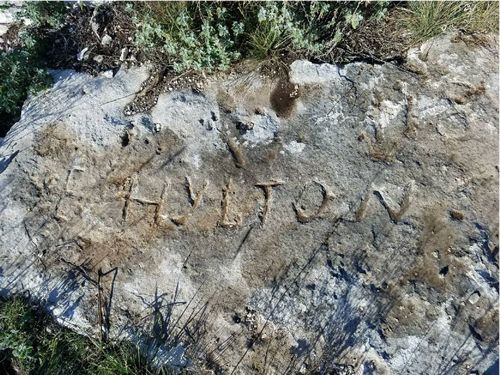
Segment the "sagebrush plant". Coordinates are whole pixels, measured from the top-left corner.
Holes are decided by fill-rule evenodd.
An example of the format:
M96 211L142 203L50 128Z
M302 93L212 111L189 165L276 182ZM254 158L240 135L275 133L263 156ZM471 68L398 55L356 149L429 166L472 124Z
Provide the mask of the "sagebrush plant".
M255 26L251 28L248 34L251 55L258 58L263 58L285 52L291 52L308 56L318 56L333 46L339 43L347 28L355 29L364 17L360 13L345 5L340 7L336 3L318 2L304 3L270 2L258 6L256 13L256 19Z
M178 72L190 69L211 71L221 69L226 69L241 56L237 48L239 40L243 32L243 23L235 18L233 10L237 4L222 5L210 2L164 2L152 2L138 5L133 9L135 22L139 25L135 40L138 45L148 51L157 52L158 49L164 54L173 70Z
M177 72L193 69L210 71L227 69L230 65L241 58L249 57L264 59L282 54L291 53L307 57L319 57L326 54L339 43L344 35L357 28L364 19L369 17L382 18L389 4L384 1L360 3L350 2L278 2L274 1L260 2L151 2L137 4L129 4L128 8L138 26L134 42L141 48L154 55L160 50L168 64Z
M56 374L80 375L78 374L107 375L151 375L155 374L167 375L172 373L167 369L152 369L137 347L127 342L121 342L106 344L95 341L57 325L42 311L41 307L31 304L28 300L20 298L12 298L7 300L0 300L0 370L11 367L18 369L18 373L41 374L51 375Z

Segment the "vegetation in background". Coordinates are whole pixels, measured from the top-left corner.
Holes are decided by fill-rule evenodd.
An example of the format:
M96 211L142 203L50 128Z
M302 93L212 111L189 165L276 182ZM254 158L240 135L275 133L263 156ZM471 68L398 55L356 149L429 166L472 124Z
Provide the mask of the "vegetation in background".
M499 5L498 1L480 1L476 2L468 1L414 1L408 3L405 14L402 19L402 24L411 34L413 43L420 43L428 39L454 29L461 29L467 32L492 32L498 34L499 20Z
M136 347L124 342L108 345L97 342L57 325L38 307L30 305L28 301L18 298L6 300L0 300L0 373L4 373L61 375L65 374L72 375L86 374L93 375L139 375L168 374L167 370L162 369L154 370L147 366L147 362Z
M135 38L135 43L153 55L160 51L173 69L177 72L193 69L210 71L227 69L231 64L242 58L252 58L263 59L292 54L296 56L318 58L326 55L341 41L342 37L358 27L365 18L373 17L382 18L387 8L389 2L268 2L148 2L141 4L129 4L128 8L138 26Z
M252 59L258 61L283 59L289 61L295 58L306 58L317 61L333 62L346 47L351 55L356 53L356 47L367 43L356 43L356 35L362 35L363 42L374 40L375 45L385 43L379 39L388 33L409 35L395 48L403 54L405 48L452 29L459 28L469 32L498 32L498 2L442 1L410 2L368 1L351 2L295 1L240 2L218 1L194 2L136 2L109 4L94 4L86 2L75 4L59 1L29 1L23 3L23 9L20 13L19 43L0 50L0 137L18 117L22 104L30 93L39 91L51 82L45 68L52 67L82 67L93 72L117 68L122 62L119 58L123 46L135 49L138 62L150 60L161 66L161 70L174 72L197 71L211 72L230 68L234 63L244 59ZM97 9L109 9L99 34L90 27L93 15ZM113 35L112 47L102 46L101 41L104 32L111 29L122 35ZM369 30L393 18L398 19L390 23L396 27L378 34ZM91 57L84 61L76 61L76 54L87 47ZM96 55L101 55L100 59L92 60Z
M63 2L25 2L21 11L18 15L20 23L27 22L26 26L21 28L19 35L19 44L0 52L0 125L0 136L6 124L16 121L19 115L22 105L29 94L33 94L51 85L51 79L46 69L44 53L46 49L45 40L47 33L63 25L66 6Z
M204 3L176 2L151 2L129 8L134 14L134 18L140 25L135 38L137 44L150 53L159 51L166 57L175 71L180 71L191 69L201 70L205 69L210 70L216 67L227 70L231 63L239 58L240 54L237 50L238 43L243 31L243 24L237 20L231 8L236 8L238 4L231 4L224 6L208 2Z
M0 118L7 116L14 116L19 112L23 102L29 94L34 93L48 86L51 82L50 77L45 69L40 67L37 56L29 50L17 50L10 52L0 52Z
M48 1L32 2L27 1L23 5L21 17L29 20L31 28L43 27L58 28L64 24L66 11L67 11L67 6L64 2L56 1Z

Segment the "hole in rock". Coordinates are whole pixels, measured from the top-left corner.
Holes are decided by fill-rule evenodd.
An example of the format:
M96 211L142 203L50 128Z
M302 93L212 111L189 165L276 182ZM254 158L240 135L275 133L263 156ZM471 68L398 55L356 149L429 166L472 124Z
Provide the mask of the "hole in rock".
M449 266L444 266L446 267L442 267L439 272L440 275L445 276L448 274L449 270Z
M121 140L121 146L124 147L128 146L130 142L130 140L128 132L126 132L122 135Z

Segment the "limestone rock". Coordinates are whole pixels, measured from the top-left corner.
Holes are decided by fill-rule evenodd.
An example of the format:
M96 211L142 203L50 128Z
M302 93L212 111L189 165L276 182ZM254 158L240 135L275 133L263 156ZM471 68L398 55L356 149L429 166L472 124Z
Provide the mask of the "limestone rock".
M312 373L413 374L482 372L498 358L498 70L498 53L495 41L474 42L458 35L435 39L412 51L409 66L355 63L339 67L299 61L291 64L291 83L270 80L253 73L231 76L207 83L201 93L173 90L161 95L151 113L126 116L123 111L147 77L147 68L120 69L116 75L95 77L62 71L54 87L25 103L20 121L10 130L0 147L0 292L6 294L26 291L43 301L61 323L95 336L126 337L143 345L154 361L178 367L196 366L224 374ZM464 213L460 221L450 217L451 209Z

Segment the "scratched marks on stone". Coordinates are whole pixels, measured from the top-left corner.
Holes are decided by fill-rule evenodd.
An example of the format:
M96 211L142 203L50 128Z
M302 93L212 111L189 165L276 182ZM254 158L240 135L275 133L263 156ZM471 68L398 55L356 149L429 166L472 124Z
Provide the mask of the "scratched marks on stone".
M46 222L44 232L34 236L41 249L52 246L58 237L64 245L53 249L58 252L73 246L79 255L71 261L79 262L88 257L109 263L103 266L110 267L137 259L153 241L170 238L186 241L187 236L230 236L244 228L253 228L253 236L267 235L274 230L280 232L302 228L313 231L318 222L336 220L346 207L357 209L356 218L361 221L366 214L366 207L374 194L378 209L388 212L387 219L396 224L402 220L411 203L412 187L384 190L378 187L368 188L369 193L356 208L356 202L346 202L344 194L334 190L335 181L328 179L301 180L282 172L254 175L261 172L252 168L224 169L228 166L216 158L210 171L195 171L182 161L190 153L182 143L148 137L131 139L127 147L97 155L92 148L82 145L76 147L71 137L55 124L37 149L40 157L39 176L29 177L41 192L40 201L32 213ZM48 142L52 133L53 143Z
M140 173L125 178L120 190L115 195L116 199L122 202L121 217L123 225L130 224L129 218L131 210L137 213L151 211L151 222L160 228L171 223L178 227L185 226L191 219L196 220L196 212L203 204L203 199L207 194L209 180L197 181L190 176L185 176L183 184L178 183L174 185L167 177L164 181L155 181L155 185L162 186L156 195L147 196L139 183ZM330 187L325 183L314 180L302 186L302 194L298 200L289 202L293 209L296 221L303 224L328 216L327 210L334 204L336 196ZM232 178L228 177L224 186L216 187L219 196L212 196L209 202L220 201L220 208L215 205L208 208L212 216L218 216L214 221L224 228L241 228L249 218L244 216L239 206L242 201L235 198L237 187ZM367 205L372 194L376 196L394 223L399 222L410 206L413 187L411 183L402 189L403 193L398 205L386 192L374 188L362 198L355 212L355 219L359 221L365 218ZM287 189L285 182L279 179L272 179L268 181L255 183L254 188L263 192L264 203L260 205L255 201L258 208L257 217L262 225L268 224L269 217L272 210L274 197L273 192L276 188ZM68 171L65 190L69 196L80 196L84 192L77 192L78 184L73 183L77 174L80 179L85 179L85 169L76 167ZM181 199L185 207L179 208Z

